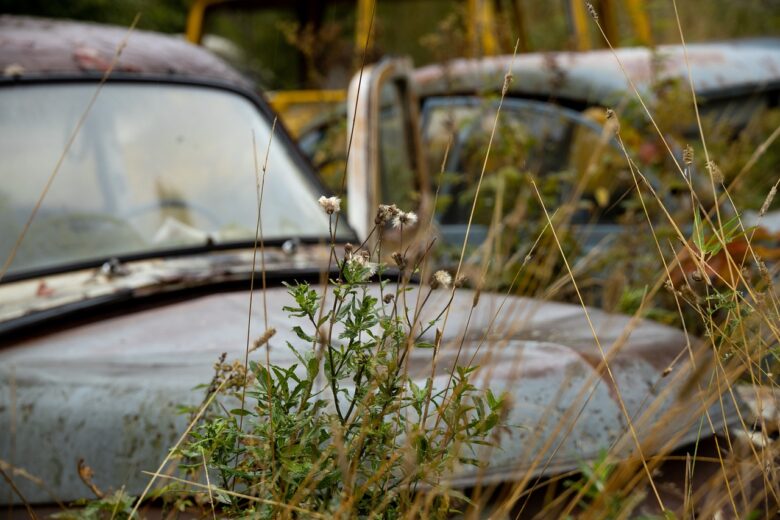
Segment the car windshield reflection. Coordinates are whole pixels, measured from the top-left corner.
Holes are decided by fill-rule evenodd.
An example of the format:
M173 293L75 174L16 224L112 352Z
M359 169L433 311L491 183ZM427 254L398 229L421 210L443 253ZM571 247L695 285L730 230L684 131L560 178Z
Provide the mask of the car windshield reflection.
M70 149L16 255L9 274L122 255L142 255L202 245L239 243L254 241L258 195L254 161L253 138L261 163L271 135L271 124L248 99L231 92L208 87L136 83L108 83L100 93ZM25 223L96 88L94 84L61 83L5 87L0 92L0 154L4 158L0 166L0 258L8 258ZM306 175L285 139L272 139L263 198L262 217L264 238L271 240L293 237L328 239L328 219L317 204L318 188Z

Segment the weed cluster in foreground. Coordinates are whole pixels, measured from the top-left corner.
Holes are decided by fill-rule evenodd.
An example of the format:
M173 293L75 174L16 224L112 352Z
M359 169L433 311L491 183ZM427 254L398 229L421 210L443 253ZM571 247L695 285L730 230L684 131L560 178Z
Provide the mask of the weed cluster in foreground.
M391 283L385 266L372 262L380 245L373 251L349 247L338 260L338 274L324 290L302 283L287 285L293 303L283 308L292 320L290 327L297 340L286 344L299 362L288 367L252 360L248 366L219 364L209 392L218 394L179 452L187 480L203 479L204 464L215 486L213 497L223 515L274 518L284 513L392 518L405 516L418 507L428 517L443 517L450 514L461 496L439 485L442 477L462 464L478 465L473 446L491 443L489 436L501 419L502 400L488 391L485 395L470 382L476 367L457 366L449 374L415 383L408 366L412 350L425 349L434 357L441 340L441 331L436 327L446 309L435 309L438 318L420 324L420 314L428 298L413 309L408 281L415 267L400 268ZM441 271L434 276L430 290L450 290L451 276ZM339 205L325 198L322 205L333 219ZM400 212L399 226L415 220ZM378 215L385 218L392 207L383 207ZM396 255L401 266L408 263L401 253ZM368 283L377 274L379 284Z

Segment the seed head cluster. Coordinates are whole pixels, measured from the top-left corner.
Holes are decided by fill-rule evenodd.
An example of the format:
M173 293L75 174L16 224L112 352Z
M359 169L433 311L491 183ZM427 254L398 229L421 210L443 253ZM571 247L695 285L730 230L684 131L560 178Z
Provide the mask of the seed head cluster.
M717 184L721 184L724 182L724 178L722 172L718 166L714 161L710 160L707 164L708 171L712 177L713 181Z
M395 204L387 205L381 204L378 208L377 214L375 219L375 223L380 226L385 225L389 223L397 216L402 213Z
M369 251L361 250L354 253L348 253L345 259L355 267L366 270L364 278L369 278L376 274L378 268L378 264L370 261Z
M686 145L686 146L683 151L683 161L685 165L689 166L693 163L694 159L694 150L690 145Z
M334 196L330 197L321 196L318 201L322 208L330 215L340 212L341 207L340 204L341 203L340 198Z
M614 110L609 107L606 111L606 116L608 125L607 126L611 129L614 134L618 135L620 132L620 123Z
M452 276L448 272L443 270L440 270L434 273L431 283L431 287L434 289L441 288L449 288L452 284Z
M599 17L597 12L592 3L588 2L586 2L586 8L591 17L596 21L598 21Z
M759 215L762 217L766 214L770 207L776 195L777 191L777 184L773 185L763 203L760 209Z
M393 219L393 228L407 227L411 227L415 225L418 219L417 215L413 212L399 212Z

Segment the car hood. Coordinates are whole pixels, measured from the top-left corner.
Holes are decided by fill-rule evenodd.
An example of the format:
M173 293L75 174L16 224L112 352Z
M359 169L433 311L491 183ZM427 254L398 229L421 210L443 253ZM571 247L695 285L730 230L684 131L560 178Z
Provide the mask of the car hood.
M205 391L194 387L211 381L214 362L225 351L228 360L243 359L247 342L248 292L227 292L212 294L85 323L7 344L0 355L0 459L45 482L45 487L19 476L16 483L29 501L36 503L69 500L90 495L77 476L76 462L81 458L94 469L96 485L104 489L124 487L130 494L140 493L148 478L141 471L155 471L186 426L186 417L177 412L180 405L198 405ZM440 353L442 371L452 364L461 345L460 364L477 354L478 385L509 394L511 405L499 448L478 454L491 462L481 474L470 468L459 468L451 478L458 485L555 473L575 469L607 448L628 456L636 451L624 417L630 416L643 444L644 456L693 442L703 413L710 405L688 391L691 372L688 349L696 349L681 331L653 323L587 308L601 347L610 354L609 366L619 389L600 365L602 359L583 307L482 293L475 308L473 291L458 290L455 294ZM265 332L264 298L268 309L267 323L279 331L270 344L271 361L285 366L295 362L285 342L309 349L290 330L293 321L280 309L293 301L283 287L256 292L250 335L253 340ZM422 381L430 374L431 349L414 351L409 372ZM717 429L734 418L733 407L726 399L710 412ZM445 306L450 291L435 291L426 307L432 316ZM265 359L263 352L254 352L255 359ZM617 395L621 395L627 414L623 412ZM408 299L416 297L416 290L406 294ZM12 495L0 486L4 498ZM441 385L444 371L436 379Z
M329 264L330 248L322 244L303 244L291 238L285 253L285 247L266 247L262 256L249 248L203 252L187 255L175 255L125 262L113 259L96 268L79 269L0 284L0 346L3 334L22 328L35 328L53 318L70 316L105 307L109 303L136 301L152 296L248 280L264 267L267 279L278 279L323 273L332 268Z

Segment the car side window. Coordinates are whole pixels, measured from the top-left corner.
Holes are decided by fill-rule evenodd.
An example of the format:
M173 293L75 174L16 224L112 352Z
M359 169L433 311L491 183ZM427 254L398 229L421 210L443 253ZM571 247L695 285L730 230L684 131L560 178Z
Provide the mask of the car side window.
M581 114L546 103L513 99L505 100L491 145L490 156L485 164L485 156L496 114L497 101L474 98L430 99L423 110L423 130L429 166L434 173L440 170L446 147L450 147L437 210L442 225L462 225L468 222L483 164L485 171L474 215L474 224L489 225L497 218L505 218L509 215L538 218L542 209L528 179L533 179L539 187L548 211L571 199L578 205L574 220L584 222L613 222L619 217L620 198L630 186L631 178L611 137L604 135L597 117L601 112Z
M320 124L307 129L299 136L298 145L318 172L322 181L332 193L345 197L345 177L347 154L347 132L346 115L344 110L338 110L330 117L324 119Z

